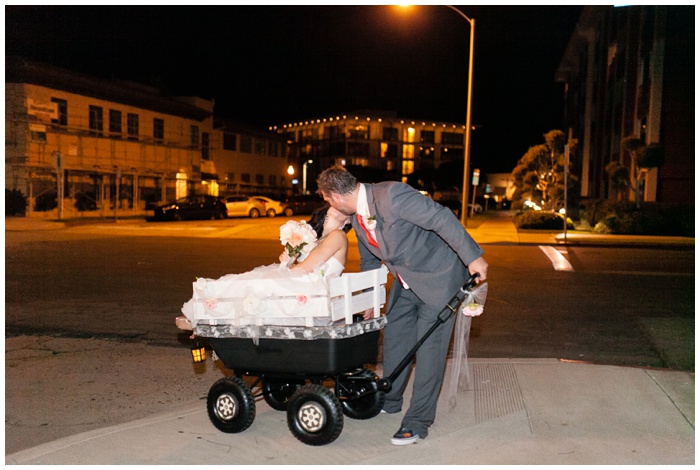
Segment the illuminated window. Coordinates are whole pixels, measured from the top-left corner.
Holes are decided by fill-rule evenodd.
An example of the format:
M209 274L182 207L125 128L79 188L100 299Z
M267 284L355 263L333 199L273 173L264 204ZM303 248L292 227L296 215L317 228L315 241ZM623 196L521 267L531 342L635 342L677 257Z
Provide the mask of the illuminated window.
M411 127L409 127L404 129L403 141L406 142L415 142L416 136L416 132L415 128Z
M402 163L402 175L408 175L414 172L414 164L413 160L403 160Z
M415 145L403 145L403 148L402 157L404 160L408 159L412 159L411 160L415 158Z
M176 178L176 199L179 199L183 197L187 196L187 173L177 173Z

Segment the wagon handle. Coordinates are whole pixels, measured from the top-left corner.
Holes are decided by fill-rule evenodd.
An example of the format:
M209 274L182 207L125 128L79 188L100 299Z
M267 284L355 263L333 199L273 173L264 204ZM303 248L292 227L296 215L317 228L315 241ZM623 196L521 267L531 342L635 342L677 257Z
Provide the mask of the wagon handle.
M457 308L461 302L471 290L476 286L478 277L481 275L477 272L470 276L465 283L439 314L436 321L405 357L392 373L388 377L380 378L377 383L379 391L387 392L391 390L393 382L407 365L411 363L416 352L420 347L434 331L440 325L445 322L455 313ZM446 315L443 319L444 312Z

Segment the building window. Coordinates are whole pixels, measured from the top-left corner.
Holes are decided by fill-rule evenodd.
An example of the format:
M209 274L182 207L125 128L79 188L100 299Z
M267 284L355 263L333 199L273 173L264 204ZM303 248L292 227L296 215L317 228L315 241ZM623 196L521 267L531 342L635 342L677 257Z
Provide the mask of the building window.
M249 136L242 135L240 139L240 151L244 153L252 153L252 138L253 137Z
M164 139L164 120L159 118L153 118L153 137L156 142L162 143Z
M52 123L62 126L67 126L68 124L67 101L63 99L51 98L51 102L56 103L58 110L58 119L52 119Z
M228 133L224 133L223 136L223 149L225 150L232 151L236 151L236 134Z
M31 140L35 142L45 143L47 142L46 129L45 125L30 123L29 128Z
M276 184L277 178L276 180L276 175L269 175L268 179L269 185L269 186L274 187L278 184Z
M89 123L90 135L97 136L101 136L103 132L103 109L100 107L89 105Z
M264 185L264 175L258 174L256 174L256 184L259 185Z
M279 155L279 143L277 142L269 142L269 148L268 155L275 157Z
M255 154L258 155L265 155L266 146L266 142L264 140L260 139L255 139Z
M381 158L396 158L398 155L398 144L389 144L383 141L380 146L380 154Z
M430 131L422 130L421 133L421 142L427 143L431 143L431 144L435 142L435 133L434 131Z
M382 140L387 141L394 141L398 140L398 130L397 128L389 127L384 127L382 133Z
M420 152L420 154L421 158L426 159L434 159L435 155L435 147L430 146L428 147L421 147Z
M190 129L190 143L191 147L196 148L198 147L199 143L199 127L191 124Z
M451 145L453 146L458 145L464 145L464 136L462 133L450 132L442 132L442 145Z
M415 145L411 144L406 144L408 145L403 145L403 151L402 156L404 160L413 160L415 157Z
M127 139L137 141L139 133L139 117L137 114L129 113L127 115Z
M250 183L251 180L250 175L251 174L246 173L242 173L241 176L241 182L246 183Z
M122 139L122 112L117 110L109 109L109 133L111 138L115 138Z
M349 127L349 138L354 139L369 140L369 128L364 125L354 125Z
M226 173L226 181L230 183L235 181L235 173Z
M202 139L201 158L204 160L209 160L209 133L206 132L202 132Z

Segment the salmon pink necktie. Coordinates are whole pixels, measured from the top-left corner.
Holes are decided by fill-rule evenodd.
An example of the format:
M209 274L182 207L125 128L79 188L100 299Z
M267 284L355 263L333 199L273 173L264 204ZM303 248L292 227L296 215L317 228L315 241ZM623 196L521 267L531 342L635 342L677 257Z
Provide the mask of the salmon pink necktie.
M379 248L377 241L373 238L371 234L365 225L362 216L358 214L357 217L359 223L361 227L364 231L370 244L371 245L377 248Z

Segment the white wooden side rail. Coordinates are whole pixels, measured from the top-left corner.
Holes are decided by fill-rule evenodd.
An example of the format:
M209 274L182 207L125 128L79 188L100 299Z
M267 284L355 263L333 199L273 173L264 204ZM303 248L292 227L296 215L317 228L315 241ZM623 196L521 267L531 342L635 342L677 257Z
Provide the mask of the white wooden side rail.
M380 315L380 310L386 301L386 288L388 269L383 265L378 269L356 273L345 273L339 277L331 280L330 287L331 309L331 316L334 321L344 317L346 324L353 324L353 314L361 313L371 308L374 312L373 317L377 319Z
M380 317L380 310L386 302L386 288L388 269L383 265L379 269L354 273L344 273L340 276L331 280L328 289L318 283L306 284L310 281L298 280L290 287L283 287L288 283L274 284L262 279L258 284L261 292L253 296L245 293L245 285L251 281L244 281L238 286L235 281L228 283L211 282L211 290L198 295L195 291L195 298L190 303L192 319L199 323L214 325L226 324L238 326L252 325L289 326L302 326L309 327L327 325L344 318L346 324L353 324L353 315L373 308L375 318ZM261 307L253 314L245 313L246 308L250 308L252 299ZM294 292L310 292L314 291L301 302ZM213 309L206 307L207 303L214 305Z

